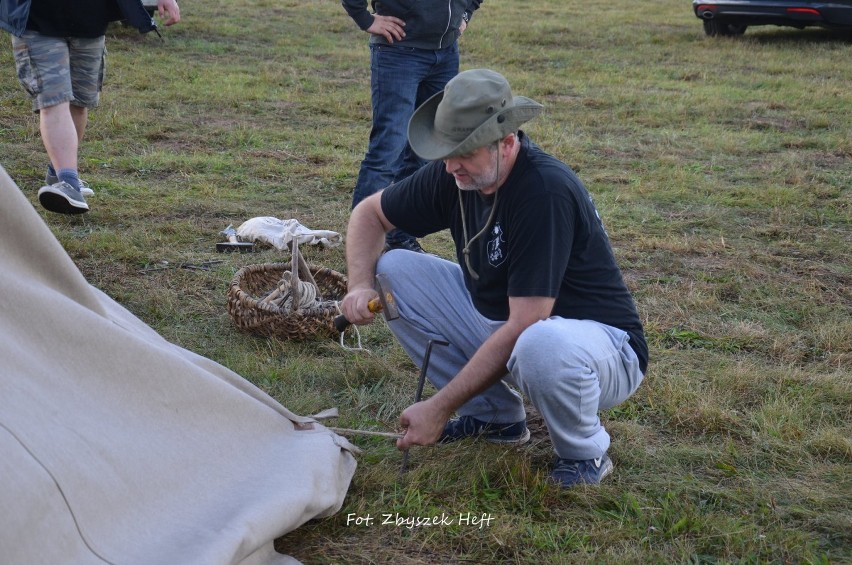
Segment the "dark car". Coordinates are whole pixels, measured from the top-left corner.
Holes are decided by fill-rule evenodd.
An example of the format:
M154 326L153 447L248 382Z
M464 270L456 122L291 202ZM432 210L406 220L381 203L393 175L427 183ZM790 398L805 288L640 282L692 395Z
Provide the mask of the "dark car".
M764 25L790 26L802 29L808 26L818 26L830 28L852 28L852 0L828 2L823 1L819 2L771 0L727 0L718 2L693 0L694 15L703 20L705 33L710 36L742 35L749 26Z

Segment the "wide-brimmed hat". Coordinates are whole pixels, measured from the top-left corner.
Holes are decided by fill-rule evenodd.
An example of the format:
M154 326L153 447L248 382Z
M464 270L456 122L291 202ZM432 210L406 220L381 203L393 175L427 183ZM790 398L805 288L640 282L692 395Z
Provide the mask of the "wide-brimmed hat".
M486 69L475 69L462 72L448 82L443 91L435 94L420 106L411 117L408 127L408 137L411 148L422 158L428 160L438 160L465 154L499 140L518 129L521 125L539 114L543 107L531 99L521 96L513 96L508 81L499 73Z

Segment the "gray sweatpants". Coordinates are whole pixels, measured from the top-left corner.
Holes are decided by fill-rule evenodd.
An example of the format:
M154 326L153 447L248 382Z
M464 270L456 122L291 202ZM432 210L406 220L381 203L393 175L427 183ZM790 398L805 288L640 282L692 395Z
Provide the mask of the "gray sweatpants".
M496 423L513 423L526 419L521 391L545 419L557 455L562 458L582 460L597 458L609 449L610 437L599 421L598 411L620 404L637 389L643 378L637 357L628 343L628 335L621 330L594 321L566 319L555 316L534 324L521 334L510 356L505 378L459 407L458 414ZM504 323L485 318L475 308L465 286L460 265L429 255L394 249L381 257L376 270L389 276L400 316L388 325L416 366L421 366L428 339L446 340L451 345L432 347L427 377L438 390L446 385L472 357L484 341Z

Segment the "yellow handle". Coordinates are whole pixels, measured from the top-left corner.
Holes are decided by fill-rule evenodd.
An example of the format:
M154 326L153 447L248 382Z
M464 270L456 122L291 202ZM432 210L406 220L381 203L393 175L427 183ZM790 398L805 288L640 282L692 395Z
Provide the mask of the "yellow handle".
M368 302L368 308L370 312L375 313L381 312L383 308L381 302L379 298L376 298Z

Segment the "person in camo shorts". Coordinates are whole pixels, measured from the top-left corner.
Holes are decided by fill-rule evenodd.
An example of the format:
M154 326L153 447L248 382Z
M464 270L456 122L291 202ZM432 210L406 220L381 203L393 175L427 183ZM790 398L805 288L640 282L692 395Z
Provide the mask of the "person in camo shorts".
M38 192L39 202L49 211L66 214L79 214L90 210L85 197L94 193L78 174L78 150L86 128L89 110L98 105L105 69L105 35L108 24L113 21L125 20L142 33L157 30L157 26L139 0L87 0L70 3L63 0L0 0L0 28L12 33L12 43L19 81L32 100L33 110L39 114L41 136L50 161L47 168L44 185ZM176 0L158 0L158 12L167 27L180 21L180 12Z

